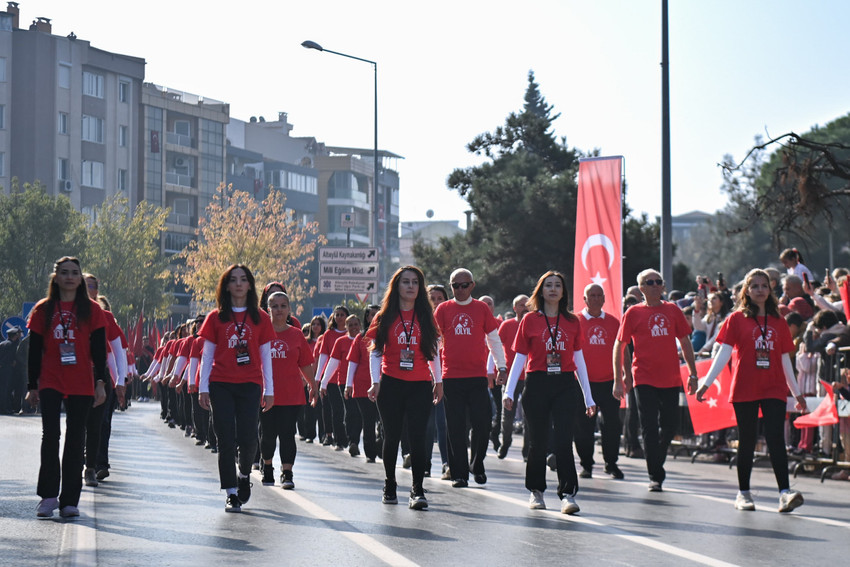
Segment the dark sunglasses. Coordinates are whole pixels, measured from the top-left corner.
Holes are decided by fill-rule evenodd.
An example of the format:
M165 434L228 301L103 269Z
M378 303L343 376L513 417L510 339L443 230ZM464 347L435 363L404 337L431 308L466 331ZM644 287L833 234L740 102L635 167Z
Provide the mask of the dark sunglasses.
M459 289L465 289L469 288L472 284L472 282L462 282L460 283L453 283L452 282L451 287L456 290Z
M644 281L643 285L650 286L658 285L659 286L663 286L664 282L663 279L648 279Z

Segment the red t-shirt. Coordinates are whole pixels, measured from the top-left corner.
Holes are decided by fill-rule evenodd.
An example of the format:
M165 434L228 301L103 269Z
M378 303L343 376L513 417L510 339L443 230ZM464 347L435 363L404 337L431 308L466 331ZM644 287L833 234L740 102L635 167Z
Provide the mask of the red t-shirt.
M331 378L329 384L345 385L346 381L348 366L347 354L354 339L348 335L344 335L336 340L331 351L330 357L338 360L339 364L335 372Z
M333 329L328 329L324 334L319 337L319 341L314 350L314 357L317 362L320 355L323 354L327 356L328 360L330 359L332 350L336 340L346 334L344 330L340 331ZM325 367L317 369L316 375L319 382L321 381ZM327 360L324 365L327 366Z
M460 305L454 300L445 301L439 305L435 311L434 316L443 338L443 348L441 352L443 379L478 377L486 377L488 350L485 337L493 330L498 328L499 324L486 304L473 298L468 305Z
M414 317L414 310L402 311L390 327L384 348L381 372L387 376L406 381L431 381L431 374L428 362L421 351L421 328L418 319ZM413 351L413 368L409 370L400 368L401 350L407 348ZM373 341L377 333L377 317L372 323L366 335L367 340ZM408 343L408 333L410 338Z
M516 354L513 349L513 345L519 326L519 320L515 317L501 323L498 332L505 353L507 369L510 369ZM519 380L525 380L525 369L520 375Z
M275 406L305 405L304 385L300 368L311 366L314 361L312 351L299 327L291 326L284 331L275 332L275 337L271 343L271 353L273 370Z
M369 341L358 335L353 341L346 357L349 363L356 363L357 365L353 378L353 384L352 397L357 398L365 398L371 385L371 378L369 366L369 358L370 354L368 348Z
M192 344L189 356L190 359L197 359L198 361L196 368L195 374L187 379L196 390L199 386L200 376L200 360L202 355L205 339L200 336L195 336L192 341Z
M220 321L217 308L209 313L201 327L198 335L216 345L209 381L234 383L253 382L263 385L262 364L258 347L273 340L275 334L269 315L262 311L259 312L259 323L255 324L246 311L233 313L230 320L225 322ZM236 347L240 338L246 342L249 356L249 364L237 365Z
M634 340L634 352L632 366L634 385L648 385L660 388L681 387L680 368L676 339L686 340L691 331L690 327L681 309L675 303L663 302L657 306L648 306L644 303L632 306L626 312L621 323L617 339L625 345Z
M163 346L159 346L156 350L154 356L154 361L161 362L165 351L165 347Z
M65 395L94 395L94 379L92 367L90 335L96 330L105 327L107 323L103 310L96 302L89 300L91 312L88 320L84 322L78 320L73 302L58 302L54 306L54 312L49 324L45 327L45 316L44 312L46 299L41 299L31 311L27 325L29 329L43 337L42 365L39 380L39 389L53 389ZM61 361L59 344L67 342L74 345L75 363L63 365Z
M729 389L729 401L734 402L744 402L765 399L774 399L787 400L788 390L782 365L782 354L794 352L794 344L787 324L784 319L770 316L766 320L761 316L757 320L747 317L740 311L735 311L726 318L719 332L716 342L734 347L732 384ZM763 348L769 350L769 368L761 368L756 365L756 348ZM766 332L763 330L766 322Z
M554 350L560 354L560 366L561 372L574 372L576 367L573 357L574 352L582 350L582 344L579 324L575 317L572 321L563 316L547 319L541 312L527 313L520 322L513 348L516 353L527 355L526 372L547 372L547 352Z
M583 351L588 373L589 382L606 382L614 380L614 375L612 362L613 348L618 332L620 324L616 317L604 311L599 317L590 317L584 310L578 317L581 328L583 343Z

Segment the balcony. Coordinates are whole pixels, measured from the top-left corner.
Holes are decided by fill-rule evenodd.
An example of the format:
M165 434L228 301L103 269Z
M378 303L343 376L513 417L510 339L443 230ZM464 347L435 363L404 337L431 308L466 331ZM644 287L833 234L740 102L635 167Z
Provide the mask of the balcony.
M166 141L167 143L181 146L189 148L195 148L195 143L194 139L190 136L173 132L166 132Z
M187 214L177 213L173 213L168 214L167 223L174 225L193 228L197 228L197 217L192 216Z
M192 188L195 187L195 179L192 175L178 173L173 171L166 171L166 183L179 186Z

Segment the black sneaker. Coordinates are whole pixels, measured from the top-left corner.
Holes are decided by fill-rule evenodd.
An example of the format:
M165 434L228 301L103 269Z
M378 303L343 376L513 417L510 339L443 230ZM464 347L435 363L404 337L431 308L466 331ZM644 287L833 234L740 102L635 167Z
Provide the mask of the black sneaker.
M505 459L507 455L508 449L509 448L507 445L503 444L498 451L498 455L497 455L499 459Z
M96 474L96 478L99 480L103 480L108 477L110 476L110 474L108 468L101 468L97 470Z
M295 485L293 481L293 474L292 470L284 470L281 475L281 485L283 489L287 490L291 490L295 488Z
M609 475L614 479L621 480L625 478L623 473L616 464L609 464L605 466L605 473Z
M241 504L244 504L248 502L251 496L251 490L252 484L249 477L245 476L247 477L237 479L237 493L238 499Z
M397 493L397 484L395 480L386 479L383 490L382 501L383 504L398 504Z
M428 508L428 502L424 495L424 491L421 485L414 485L411 489L409 500L409 508L415 510L423 510Z
M226 501L225 508L225 512L230 512L232 513L241 512L241 504L237 495L238 494L229 494Z
M480 485L486 484L487 480L487 478L486 474L482 473L478 474L475 474L473 478L476 483Z
M464 488L468 487L468 480L460 478L452 480L452 487L457 488Z
M361 453L360 451L357 443L351 442L348 449L349 453L352 457L356 457L360 455Z
M262 484L268 486L273 486L275 482L274 477L274 467L270 464L265 464L263 470L263 475Z
M587 479L592 478L592 469L590 468L585 468L583 467L579 474L578 473L579 478L583 478Z

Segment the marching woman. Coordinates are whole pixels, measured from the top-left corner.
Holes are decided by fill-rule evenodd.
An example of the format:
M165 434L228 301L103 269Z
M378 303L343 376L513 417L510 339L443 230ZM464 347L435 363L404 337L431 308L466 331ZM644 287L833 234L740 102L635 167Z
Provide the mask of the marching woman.
M346 335L337 338L330 352L329 358L322 376L320 394L324 400L330 400L334 414L334 428L338 426L337 416L344 411L346 437L348 441L349 454L353 457L359 456L360 452L358 447L362 426L359 410L354 403L345 405L349 398L345 393L345 387L348 370L348 364L347 355L354 340L359 336L361 329L361 323L356 315L349 315L345 321ZM339 444L336 450L341 450Z
M305 398L305 402L302 413L302 421L298 428L301 435L307 443L313 443L317 436L317 423L318 425L318 438L321 440L324 435L324 426L322 418L322 409L321 400L317 397L315 400L315 406L309 403L309 392L307 386L304 386ZM302 329L313 354L313 358L314 362L312 366L311 375L316 376L316 348L319 339L324 333L326 329L326 323L324 318L320 316L314 316L309 324L305 324Z
M216 291L217 308L208 314L199 332L205 340L201 361L199 388L199 403L203 409L212 409L214 427L218 442L218 464L221 487L227 494L225 512L241 512L241 505L249 500L251 493L250 474L258 443L257 428L260 405L267 412L274 405L274 387L270 349L275 333L269 316L258 309L258 298L253 275L245 265L237 264L229 267L220 277ZM238 478L236 468L237 446L239 459Z
M368 347L370 343L363 335L358 335L354 339L346 356L348 363L345 392L346 399L353 399L357 405L362 421L362 431L364 452L367 463L374 463L379 451L376 435L376 430L379 419L376 403L368 398L368 391L371 386L371 381L369 365L369 354ZM368 329L373 318L370 307L364 314L364 326Z
M88 297L78 258L65 256L56 261L49 283L47 297L36 304L29 317L30 341L28 360L28 389L27 400L34 408L41 401L43 434L37 493L42 499L37 508L37 518L50 518L58 507L61 517L79 517L78 506L82 485L86 423L90 410L103 404L106 399L106 383L109 379L106 364L106 320L100 306ZM66 416L66 426L63 456L60 468L59 450L61 407L64 401Z
M422 510L428 506L422 485L426 463L426 428L432 405L439 402L444 394L438 352L438 331L424 283L424 276L418 268L404 265L395 272L384 296L380 310L374 319L366 336L372 341L370 360L372 384L368 392L369 399L375 401L383 424L384 436L382 455L386 475L382 500L384 504L397 504L397 485L395 470L403 422L407 419L411 451L412 485L409 500L409 509Z
M310 402L314 402L316 395L316 385L312 374L313 366L312 351L298 325L289 325L291 308L288 296L282 292L272 292L268 298L268 307L275 334L271 344L272 369L274 378L274 406L261 414L262 429L261 446L263 462L263 485L274 485L273 459L278 439L280 440L281 475L280 480L283 489L294 489L292 470L297 451L295 439L296 421L305 400L303 387L305 379L309 389Z
M789 490L789 477L784 435L787 393L789 389L797 401L796 408L802 412L807 411L805 396L799 392L789 353L795 350L787 323L779 314L777 301L771 291L769 277L763 270L755 269L747 273L739 298L739 307L726 320L717 338L720 348L703 383L696 392L696 399L702 403L708 390L734 353L732 383L729 387L729 398L735 411L739 433L737 468L739 490L734 507L739 510L756 510L750 490L750 482L758 427L759 409L763 415L763 431L780 494L778 512L789 512L803 504L804 500L800 492Z
M345 429L345 406L341 395L337 396L333 391L328 397L322 399L322 413L326 435L323 445L327 446L334 445L336 450L341 451L348 448L348 441ZM318 358L316 376L323 377L326 366L330 358L331 352L336 341L346 335L345 322L350 313L346 307L339 305L334 308L333 316L328 329L320 338L317 344L318 356L314 350L314 356Z
M582 341L578 318L569 311L564 276L557 271L548 271L540 277L528 302L529 312L520 321L513 347L515 353L503 399L504 409L510 412L513 408L515 391L522 371L526 370L526 375L522 404L529 432L530 445L526 467L525 487L531 491L529 505L530 509L546 509L543 494L546 488L546 461L550 433L553 429L558 481L557 493L561 501L561 513L574 514L581 510L574 499L579 487L572 448L573 434L577 404L584 403L587 417L594 417L596 409L590 390L586 366L582 351ZM583 403L580 398L579 385L583 394Z

